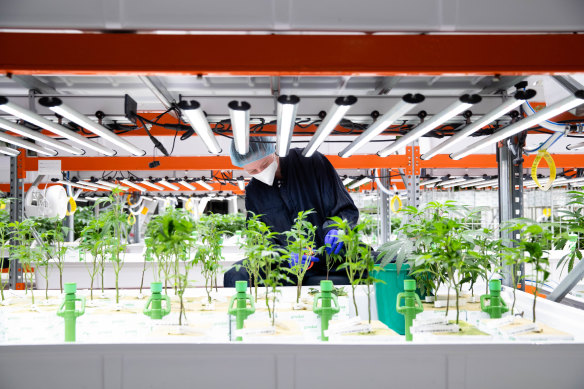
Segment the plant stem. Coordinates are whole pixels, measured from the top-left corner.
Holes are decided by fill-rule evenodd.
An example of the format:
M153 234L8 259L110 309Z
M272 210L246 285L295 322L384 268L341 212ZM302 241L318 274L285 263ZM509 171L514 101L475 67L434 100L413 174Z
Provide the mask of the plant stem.
M356 286L353 284L351 284L352 290L352 297L355 310L356 317L357 316L359 316L358 309L356 301L355 294Z
M449 310L449 301L450 293L449 295L450 289L450 284L447 289L447 299L446 312L446 316L448 316Z
M368 307L368 319L370 325L371 323L371 288L370 290L371 285L368 281L367 285L367 289Z
M455 285L456 299L456 324L460 323L459 322L459 311L460 313L459 306L459 291L458 286Z
M146 261L144 261L144 264L141 278L141 282L140 286L139 293L142 294L143 285L144 281L144 279L146 268Z

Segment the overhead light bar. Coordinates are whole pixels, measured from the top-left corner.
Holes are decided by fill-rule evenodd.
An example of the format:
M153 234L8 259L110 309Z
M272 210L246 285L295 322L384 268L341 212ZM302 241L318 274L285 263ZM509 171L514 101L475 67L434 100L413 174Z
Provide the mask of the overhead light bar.
M142 192L145 192L146 190L146 189L126 179L123 179L118 181L128 186L129 187L136 189Z
M348 146L338 154L341 157L346 158L352 155L376 136L378 135L390 126L397 120L407 113L417 105L425 100L424 96L420 94L407 94L402 97L400 101L395 105L381 117L379 118L360 135Z
M546 107L532 115L524 118L503 128L497 132L485 138L481 139L473 144L461 150L450 155L451 158L457 160L462 158L479 150L496 143L540 123L578 106L584 103L584 90L577 90L574 94L563 99L551 105Z
M350 177L346 177L348 178L345 178L342 182L344 186L346 186L352 182L356 180Z
M54 150L52 150L41 147L34 143L25 140L21 138L12 136L7 134L3 132L0 132L0 141L4 141L4 142L15 145L19 147L27 149L46 156L56 156L58 153Z
M456 116L473 105L478 103L483 99L478 95L471 95L465 94L445 109L433 116L428 120L423 122L403 136L396 139L396 141L377 153L382 157L386 157L403 147L413 142L432 130L441 125L448 120Z
M69 139L78 144L108 156L112 156L116 154L114 151L102 145L92 141L77 133L47 119L31 111L24 109L19 106L9 102L7 98L0 96L0 110L33 124L37 126L50 131L56 134Z
M198 180L195 182L204 188L210 191L214 190L213 189L213 187L205 182L206 181L200 180Z
M437 186L443 186L452 184L461 183L466 180L464 177L458 177L460 178L456 178L440 182L441 183L437 183Z
M74 182L63 180L59 180L55 182L65 185L70 185L68 186L79 188L84 190L95 191L95 188L87 185L83 185L82 183L78 182Z
M373 180L369 177L365 177L361 179L360 179L354 183L349 186L349 189L354 189L359 187Z
M180 189L179 187L165 180L161 180L157 182L159 183L159 184L167 188L175 191L179 191Z
M69 153L77 155L81 155L85 153L83 150L73 147L65 143L56 140L49 137L45 135L40 132L32 130L26 127L1 118L0 119L0 127L4 129L18 134L25 137L36 140L36 141L47 145L56 149L59 149Z
M493 186L498 186L498 179L491 179L493 180L488 180L482 183L480 183L477 185L473 185L476 189L483 188Z
M4 146L0 146L0 153L4 154L8 156L15 157L19 155L20 153L20 151Z
M348 110L357 102L357 98L354 96L349 96L345 97L338 97L327 113L327 114L308 144L304 149L302 155L306 157L312 156L319 146L323 143L326 138L336 127L340 122Z
M426 186L431 184L435 184L443 180L441 179L443 178L436 178L432 179L425 181L421 183L420 182L420 186Z
M109 191L111 191L112 188L109 186L102 185L94 182L86 181L88 180L84 180L82 181L78 181L83 185L87 185L85 186L93 187L96 189L101 189Z
M184 180L182 180L178 182L180 184L192 191L196 191L198 189L195 187L191 184Z
M159 190L164 190L164 187L161 186L154 183L150 182L146 180L144 180L140 182L140 183L148 186L154 189Z
M421 155L421 159L426 160L430 159L447 149L452 149L452 147L475 132L481 129L490 123L522 104L536 95L535 91L530 89L525 91L520 90L515 93L514 98L509 99L499 106L484 115L479 119L468 125L444 142L440 144L425 154Z
M98 180L97 183L98 184L103 185L105 186L113 189L114 188L121 189L119 190L125 191L129 190L129 187L125 187L121 185L116 183L112 183L107 181L102 180Z
M456 184L456 186L458 186L462 188L473 186L475 185L473 184L478 184L482 182L487 181L483 178L475 178L477 179L472 179Z
M220 154L222 150L218 143L218 142L211 129L208 121L206 118L205 114L200 105L196 100L191 100L190 104L184 100L179 103L179 107L185 115L188 122L206 146L209 152L213 154Z
M245 182L243 178L244 177L241 177L237 179L237 184L240 190L245 190Z
M276 151L277 155L283 157L287 155L289 150L295 124L297 110L300 99L294 95L280 95L277 100L277 130Z
M142 156L146 154L146 151L140 149L125 139L115 134L111 131L103 126L91 120L85 115L78 112L72 108L64 105L61 99L54 97L41 97L38 103L50 109L54 112L72 121L86 129L98 135L102 138L118 146L136 156Z
M235 100L228 103L230 114L233 137L236 151L240 154L244 155L249 152L249 121L251 105L244 101L240 102Z

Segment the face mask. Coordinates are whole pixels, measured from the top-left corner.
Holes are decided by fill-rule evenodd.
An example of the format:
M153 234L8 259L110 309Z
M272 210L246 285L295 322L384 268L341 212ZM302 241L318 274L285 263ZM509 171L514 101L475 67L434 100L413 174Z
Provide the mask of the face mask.
M275 158L274 161L269 165L264 170L259 173L250 175L254 178L270 186L273 184L278 166L277 160Z

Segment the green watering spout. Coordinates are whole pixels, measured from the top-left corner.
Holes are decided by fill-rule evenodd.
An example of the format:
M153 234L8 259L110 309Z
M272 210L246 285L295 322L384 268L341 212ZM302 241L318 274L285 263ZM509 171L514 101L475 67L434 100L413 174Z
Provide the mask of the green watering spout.
M235 316L236 320L236 329L243 329L245 320L249 316L255 312L255 308L253 299L252 295L246 293L247 289L247 281L236 281L235 290L236 288L236 294L231 297L228 308L228 314ZM239 335L236 339L237 341L241 341L242 339ZM236 308L233 307L236 300L237 301ZM248 308L247 303L249 301L250 306Z
M505 302L501 297L501 280L489 280L489 288L490 294L482 295L480 299L481 306L481 310L489 314L490 318L501 318L503 313L508 312L509 310ZM490 301L487 306L486 301Z
M423 312L423 306L419 297L415 292L416 288L416 284L415 280L404 280L404 288L405 292L400 293L397 295L396 308L397 312L405 316L406 341L412 341L413 338L410 329L417 314ZM405 300L403 307L400 304L403 298Z
M151 282L151 290L152 294L143 310L143 313L153 319L159 320L170 313L171 307L170 297L166 295L161 295L162 289L162 282ZM166 302L164 311L162 308L162 303L163 299Z
M76 339L76 318L84 314L85 312L85 297L77 298L76 295L76 283L66 283L64 286L65 297L57 312L57 315L65 319L65 342L74 342ZM81 301L81 306L79 310L76 310L76 302Z
M314 299L313 310L321 319L321 340L328 341L328 337L324 335L326 330L327 332L329 326L329 322L335 314L337 314L340 310L337 297L336 295L332 293L333 289L333 281L323 280L320 282L321 292L316 295ZM320 307L317 305L320 299L322 302ZM334 307L332 303L332 302L334 302Z

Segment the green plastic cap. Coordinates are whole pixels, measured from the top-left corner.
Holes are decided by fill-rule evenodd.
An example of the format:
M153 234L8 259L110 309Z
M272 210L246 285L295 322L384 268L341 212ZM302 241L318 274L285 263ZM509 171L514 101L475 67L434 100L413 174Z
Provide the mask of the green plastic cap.
M162 291L162 283L160 282L152 282L150 287L152 293L161 293Z
M416 289L416 282L415 280L407 279L409 280L404 280L404 290L407 291L415 291Z
M64 291L67 295L68 294L76 293L76 283L65 283L64 287Z
M489 283L489 290L492 291L501 291L501 281L497 279L493 280L490 280Z
M246 292L247 288L247 281L236 281L235 286L237 292Z
M323 292L332 292L333 290L333 282L329 280L321 280L320 285L322 293Z

